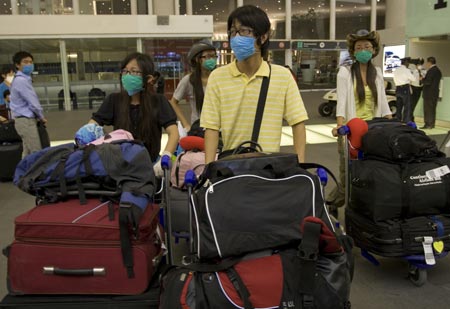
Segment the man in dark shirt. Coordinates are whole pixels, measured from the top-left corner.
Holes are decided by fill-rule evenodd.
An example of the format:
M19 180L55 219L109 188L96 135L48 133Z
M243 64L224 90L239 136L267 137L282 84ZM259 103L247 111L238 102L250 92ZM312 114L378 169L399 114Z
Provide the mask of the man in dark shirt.
M436 116L436 109L439 96L439 87L440 81L442 77L442 73L436 65L436 61L435 57L428 57L425 65L427 72L425 76L420 80L423 85L424 114L424 126L420 129L430 129L434 128L435 124Z

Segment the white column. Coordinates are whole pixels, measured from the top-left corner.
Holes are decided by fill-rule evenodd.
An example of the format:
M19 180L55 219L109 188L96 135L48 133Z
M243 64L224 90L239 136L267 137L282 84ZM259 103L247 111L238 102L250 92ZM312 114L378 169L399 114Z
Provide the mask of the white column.
M18 15L19 13L17 0L11 0L11 7L12 15Z
M371 31L375 31L376 29L376 24L377 6L377 0L371 0L371 12L370 25L370 29Z
M72 0L72 6L73 14L75 15L79 15L80 13L80 11L79 0Z
M143 52L143 43L141 38L137 38L136 43L137 41L137 44L136 49L137 47L137 52L143 53L141 52Z
M285 39L287 40L291 40L292 36L292 1L290 0L286 0L285 7L286 15L285 13L286 18L285 23L285 32L286 34ZM290 66L288 67L292 67L292 48L290 48L285 50L285 64Z
M243 0L237 0L237 7L240 7L244 5L243 2Z
M153 15L153 0L148 0L147 3L148 11L148 15Z
M180 15L179 2L179 0L174 0L174 3L175 15Z
M335 40L336 38L336 0L330 0L330 25L329 29L330 35L330 40Z
M193 15L193 9L192 0L186 0L186 14L189 15Z
M407 8L406 1L390 0L386 0L385 27L387 29L395 28L398 27L402 27L406 25L406 13L405 13Z
M131 15L137 15L137 0L131 0L130 3Z
M72 110L71 102L70 97L70 91L69 82L68 69L67 60L66 45L64 40L59 40L61 63L62 78L64 94L64 102L65 110L68 111Z

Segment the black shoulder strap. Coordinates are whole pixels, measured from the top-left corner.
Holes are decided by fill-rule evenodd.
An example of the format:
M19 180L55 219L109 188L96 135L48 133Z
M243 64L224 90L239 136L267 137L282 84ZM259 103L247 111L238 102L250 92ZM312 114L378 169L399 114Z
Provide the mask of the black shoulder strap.
M255 118L251 141L257 143L261 125L264 109L270 80L271 72L271 67L269 64L269 76L267 77L268 76L263 77L263 79L259 96L257 108Z

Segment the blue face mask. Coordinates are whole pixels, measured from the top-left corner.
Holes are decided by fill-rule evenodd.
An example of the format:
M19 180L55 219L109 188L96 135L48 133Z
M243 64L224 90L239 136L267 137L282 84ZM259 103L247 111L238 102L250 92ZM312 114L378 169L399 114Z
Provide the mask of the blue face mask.
M122 84L124 88L127 92L129 96L131 96L143 90L143 80L142 76L137 76L129 74L125 74L127 75L122 75L121 80Z
M246 59L253 55L255 52L255 39L254 37L250 37L242 36L239 35L231 38L230 43L232 49L238 61L241 61Z
M26 75L30 76L31 74L34 70L34 64L30 64L28 65L23 65L22 68L22 72Z

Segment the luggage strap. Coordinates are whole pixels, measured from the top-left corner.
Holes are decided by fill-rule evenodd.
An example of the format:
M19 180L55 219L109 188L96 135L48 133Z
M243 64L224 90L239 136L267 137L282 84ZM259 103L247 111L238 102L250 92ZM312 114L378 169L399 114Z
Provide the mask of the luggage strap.
M133 205L132 203L121 202L119 209L119 224L120 240L122 257L124 265L127 269L128 278L134 278L134 263L132 251L132 246L129 233L129 225L131 225L134 233L137 238L138 224L135 220L132 209Z
M316 265L319 253L319 242L321 230L321 224L315 222L305 221L304 223L303 238L299 246L298 255L300 259L301 269L302 273L299 277L299 289L303 295L303 309L310 309L314 308L314 285L315 281Z

